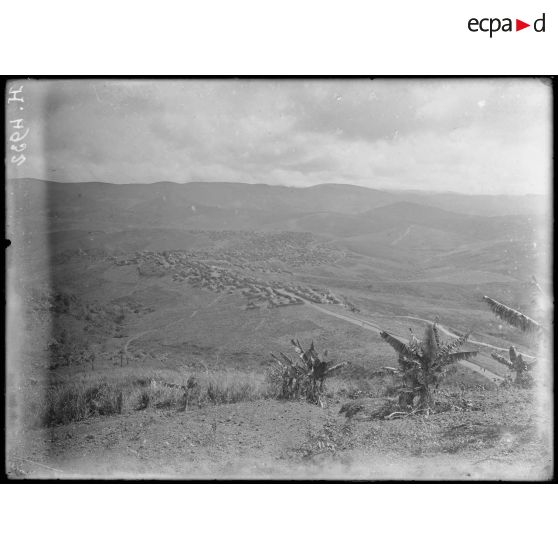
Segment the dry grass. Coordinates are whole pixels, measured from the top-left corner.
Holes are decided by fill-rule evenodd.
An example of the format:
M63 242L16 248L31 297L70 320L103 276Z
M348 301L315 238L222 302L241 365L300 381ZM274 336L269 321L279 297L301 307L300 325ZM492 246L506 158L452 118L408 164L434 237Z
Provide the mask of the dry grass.
M226 404L280 397L275 384L266 372L249 372L228 368L192 372L187 368L177 370L143 367L104 368L96 371L68 369L50 372L47 385L43 387L42 398L36 398L35 415L40 418L40 423L49 426L83 420L94 416L116 414L143 410L149 408L183 410L210 405ZM387 382L376 377L364 378L353 378L341 375L330 379L325 397L329 405L348 398L352 399L363 396L378 396L385 392Z
M266 382L265 374L259 373L242 372L229 370L220 370L218 371L207 372L199 378L202 402L207 402L215 404L221 404L234 403L242 401L251 401L271 397L272 395Z
M103 382L90 386L81 385L71 386L56 386L47 392L45 399L45 408L43 416L44 424L49 426L77 421L97 415L107 415L118 414L122 412L123 398L123 393L121 389Z
M275 386L265 371L249 372L231 368L193 370L185 367L180 370L130 366L121 368L109 367L95 371L70 369L50 371L47 385L34 387L33 403L27 407L32 410L31 422L49 426L82 420L95 416L140 411L149 408L181 411L211 405L227 404L280 397ZM324 399L327 407L349 400L367 398L390 397L393 381L390 376L372 372L355 377L350 373L342 372L329 379Z
M83 420L92 416L118 414L127 411L139 411L150 407L183 411L190 407L199 407L211 404L227 404L266 398L271 396L264 374L251 373L228 369L193 374L183 371L125 367L124 368L100 370L96 372L78 371L52 373L44 390L41 404L37 414L42 424L49 426Z

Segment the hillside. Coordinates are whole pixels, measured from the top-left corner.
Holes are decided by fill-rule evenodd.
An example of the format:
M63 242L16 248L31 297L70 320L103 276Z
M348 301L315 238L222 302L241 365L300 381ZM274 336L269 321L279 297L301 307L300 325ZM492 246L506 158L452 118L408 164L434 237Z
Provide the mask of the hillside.
M219 269L224 273L242 273L248 283L262 281L260 288L290 288L288 284L313 285L368 304L370 282L379 281L383 306L390 306L395 285L422 285L415 293L419 307L429 301L427 284L461 286L470 293L468 305L483 291L496 291L504 287L511 298L518 298L536 263L548 250L548 244L540 241L540 219L530 214L492 216L468 214L403 199L406 198L444 205L448 199L456 200L456 205L481 208L483 200L448 194L391 193L347 185L324 184L305 189L230 183L191 183L183 185L169 183L117 185L98 183L60 184L27 179L12 184L12 239L22 247L16 253L23 268L31 272L20 287L37 288L44 277L45 261L52 261L52 290L71 290L74 295L109 300L105 292L82 291L82 283L71 278L82 269L90 284L98 284L100 289L120 283L119 275L108 271L116 260L143 262L128 265L139 283L146 280L145 269L152 256L167 262L149 276L164 291L169 289L165 277L177 271L164 252L182 253L198 266ZM499 208L517 207L517 200L504 195ZM535 209L524 203L525 213ZM434 308L438 296L430 300Z
M529 281L535 267L549 258L550 242L532 205L523 204L524 214L517 214L518 200L503 198L498 206L515 212L489 217L482 201L461 196L391 193L344 185L326 184L304 189L275 186L222 183L112 185L99 183L61 184L24 180L10 184L8 233L13 245L7 258L18 279L11 282L11 300L21 304L23 340L17 362L18 377L27 401L24 420L34 424L42 414L41 394L58 394L72 386L107 385L126 390L124 424L134 425L144 397L173 409L180 403L174 391L151 383L162 375L176 387L191 377L204 384L204 404L235 404L240 422L217 427L248 444L263 444L259 435L249 440L236 431L249 423L267 433L271 426L261 424L267 412L279 420L283 411L272 401L267 382L273 360L270 355L288 351L293 337L327 350L334 362L347 361L347 367L330 382L328 421L343 403L365 395L379 401L393 386L381 370L398 363L393 350L378 335L383 328L404 339L437 317L447 336L474 330L467 347L480 349L475 360L452 371L446 396L453 402L460 390L492 390L508 370L490 358L490 350L507 350L511 341L527 356L533 350L525 336L496 319L481 301L484 294L499 296L538 318ZM191 442L209 436L200 417L212 413L204 408L199 416L193 408L186 415L196 421ZM291 420L295 429L308 420L321 424L319 412L292 407L298 418ZM305 436L285 436L280 458L306 445ZM125 452L128 442L115 429L107 440ZM72 426L54 425L55 432L75 432ZM214 410L220 421L228 422L226 411ZM250 404L261 414L252 420Z

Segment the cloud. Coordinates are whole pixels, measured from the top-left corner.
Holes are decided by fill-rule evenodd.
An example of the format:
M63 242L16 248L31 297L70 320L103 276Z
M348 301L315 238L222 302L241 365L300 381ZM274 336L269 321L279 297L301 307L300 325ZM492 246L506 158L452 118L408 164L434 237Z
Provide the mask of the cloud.
M522 193L547 191L551 179L551 90L546 84L533 79L409 80L90 80L25 82L26 118L31 129L25 175L66 181L149 182L164 180L183 182L192 180L239 181L306 186L321 182L348 182L370 187L460 191L472 193Z

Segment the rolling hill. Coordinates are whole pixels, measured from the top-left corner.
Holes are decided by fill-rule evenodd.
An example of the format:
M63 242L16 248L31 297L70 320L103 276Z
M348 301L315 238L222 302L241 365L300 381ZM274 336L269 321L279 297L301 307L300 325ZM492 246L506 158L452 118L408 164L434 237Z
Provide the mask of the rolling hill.
M56 319L59 329L67 323L102 352L114 351L131 336L158 327L158 331L141 338L154 354L166 354L165 339L183 339L171 351L177 360L195 345L207 347L242 347L244 365L261 363L271 346L278 350L277 339L284 340L291 319L302 326L297 335L327 340L346 355L358 355L364 365L368 354L384 354L377 339L363 352L361 334L341 333L335 318L320 316L310 307L294 305L294 293L336 299L336 312L350 312L355 307L370 316L380 314L386 327L401 327L391 316L442 317L452 327L464 329L473 323L480 333L496 340L493 320L481 302L482 294L504 293L508 300L530 304L521 293L541 255L548 255L548 245L538 243L541 199L503 197L495 204L482 197L373 190L350 185L326 184L305 188L228 183L151 184L55 183L27 179L9 183L9 233L16 250L11 253L21 279L15 287L30 298L34 292L49 290L78 298L81 309L70 318ZM107 316L127 315L121 323L112 323L113 338L91 318L88 305L98 305ZM192 316L187 328L176 316ZM510 214L487 215L490 207ZM153 313L142 313L145 307L153 307ZM191 304L198 297L202 306Z
M511 342L525 355L533 351L524 335L493 316L481 299L483 295L495 296L539 319L529 284L531 274L550 262L550 239L540 211L546 202L539 199L493 198L373 190L347 185L325 184L304 189L231 183L62 184L22 179L8 184L8 271L10 326L10 393L18 394L24 427L49 443L43 454L32 444L21 449L19 433L10 456L20 468L22 463L66 469L69 455L91 461L93 444L113 468L116 455L136 456L143 464L148 435L152 455L164 460L177 447L180 463L199 463L207 449L204 465L215 462L215 449L228 439L221 461L228 462L238 452L280 446L296 434L301 445L311 416L322 425L325 414L344 422L338 410L361 400L383 406L396 386L384 368L398 366L394 350L379 337L380 329L404 339L437 318L444 340L473 329L467 347L480 349L474 360L449 372L441 397L451 410L419 421L410 416L394 437L393 421L378 423L362 422L367 447L377 456L378 431L385 437L391 472L393 452L406 440L414 454L432 442L432 452L453 453L456 433L467 415L473 425L496 424L507 433L512 423L521 431L534 412L529 406L520 415L515 400L502 406L502 393L495 388L508 370L489 356L492 349L506 351ZM294 337L306 347L312 341L334 361L348 364L327 381L327 407L274 400L271 353L289 352ZM82 421L81 407L66 404L68 395L87 404L88 394L113 393L116 415L105 415L106 407L93 407L98 415ZM448 433L432 439L431 423L439 415ZM428 423L426 443L411 428ZM285 420L294 413L300 418L285 427ZM464 447L470 448L469 429L463 436ZM75 408L79 412L67 418L65 411ZM146 433L156 420L158 432ZM56 455L65 461L62 465L51 462ZM280 453L282 463L289 462L289 454ZM190 388L199 395L190 401Z

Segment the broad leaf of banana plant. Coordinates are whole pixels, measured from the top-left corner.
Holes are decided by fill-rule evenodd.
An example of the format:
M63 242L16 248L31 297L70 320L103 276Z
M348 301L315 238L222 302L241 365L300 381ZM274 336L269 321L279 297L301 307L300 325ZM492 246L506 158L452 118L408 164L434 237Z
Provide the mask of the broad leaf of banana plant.
M419 356L411 348L401 341L392 335L387 332L383 331L379 333L383 339L397 352L407 358L411 360L416 360Z
M492 358L497 361L509 368L512 369L513 367L513 363L500 354L492 352L491 355Z
M526 315L487 296L484 296L483 299L490 307L494 314L511 325L520 329L525 332L538 333L543 331L542 325Z
M433 362L438 352L438 344L436 340L436 336L434 327L431 324L426 327L423 343L423 357L425 364L429 364Z
M461 352L455 352L445 356L443 365L448 365L456 363L462 360L468 360L478 355L478 351L465 351Z

